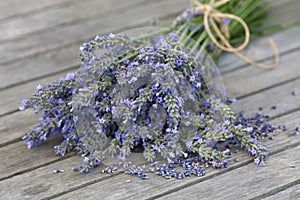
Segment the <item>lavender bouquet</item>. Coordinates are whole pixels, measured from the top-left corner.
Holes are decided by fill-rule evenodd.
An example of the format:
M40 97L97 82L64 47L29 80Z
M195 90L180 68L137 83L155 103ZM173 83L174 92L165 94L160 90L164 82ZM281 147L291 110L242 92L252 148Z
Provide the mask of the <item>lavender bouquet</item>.
M207 36L207 30L203 22L204 14L198 11L196 6L184 12L169 29L162 29L145 33L136 37L128 36L128 34L111 34L100 36L81 46L79 56L82 66L77 72L68 74L63 78L46 86L39 85L35 94L27 100L23 100L23 105L20 110L32 108L36 113L43 111L40 124L23 136L28 148L39 146L53 134L63 134L64 140L61 144L55 147L55 153L62 156L69 152L74 151L83 157L83 163L73 171L90 172L109 156L116 156L123 162L132 151L141 151L148 162L154 162L158 155L168 163L156 173L169 178L170 174L166 175L165 168L176 165L185 166L186 161L193 165L198 165L197 169L178 172L172 177L181 178L191 175L204 175L204 169L209 166L216 168L227 167L227 158L230 153L231 146L237 146L247 150L249 154L255 157L254 162L262 166L268 153L266 146L260 145L258 141L277 129L265 122L267 116L258 114L248 119L241 114L235 115L228 106L234 99L228 99L222 86L218 72L210 56L216 60L220 54L220 49L212 44L211 38ZM234 0L219 7L220 10L234 14L243 18L250 28L254 26L260 28L265 18L267 10L266 4L262 1L240 1ZM234 43L241 41L243 29L233 22L231 26L227 18L220 23L232 34L229 40ZM142 172L131 169L126 172L132 174L137 174L143 179L148 178Z

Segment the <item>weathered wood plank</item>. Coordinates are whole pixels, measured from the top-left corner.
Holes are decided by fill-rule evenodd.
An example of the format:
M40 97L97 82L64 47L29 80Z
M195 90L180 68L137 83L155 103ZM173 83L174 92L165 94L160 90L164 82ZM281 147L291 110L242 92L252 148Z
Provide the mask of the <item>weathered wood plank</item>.
M164 6L169 6L170 2L160 2L149 8L147 12L143 12L144 7L140 6L132 9L137 13L131 13L129 12L124 15L121 13L116 14L101 18L96 22L99 24L91 24L92 22L87 23L80 26L89 26L87 27L73 26L56 31L65 31L70 33L59 34L59 37L47 41L51 44L58 46L64 43L70 39L78 41L73 44L64 48L42 53L45 48L39 49L42 42L40 39L34 39L23 47L30 45L31 42L36 43L38 49L36 49L40 54L36 56L26 58L17 62L6 65L0 68L0 85L2 89L9 86L24 82L24 81L67 69L80 63L77 58L78 49L82 42L83 38L86 38L101 32L101 33L113 31L120 31L120 29L130 26L130 25L144 23L150 20L154 15L162 17L181 9L182 5L188 2L180 0L178 4L171 6L167 13L161 8ZM49 32L37 37L53 38L54 33ZM70 35L66 39L65 35ZM12 48L15 53L16 49ZM58 39L62 41L54 41ZM86 30L89 30L88 35ZM88 39L84 40L88 42ZM23 43L21 42L17 44Z
M61 157L55 155L53 147L58 144L60 144L62 140L62 136L58 135L60 136L53 137L44 143L42 147L39 147L28 150L26 145L24 141L11 144L7 146L1 147L0 160L1 160L0 169L0 180L10 177L14 175L19 174L38 167L61 159Z
M282 191L278 193L263 199L264 200L273 200L280 199L284 200L282 199L291 200L299 200L300 198L300 184L298 184L294 186Z
M7 88L9 89L0 90L0 96L6 98L1 98L0 103L0 116L10 112L18 110L18 109L21 105L21 103L22 99L26 99L30 97L32 94L36 92L36 86L40 84L45 86L56 80L57 80L61 77L65 77L67 72L63 72L63 73L56 74L54 75L39 79L24 83L24 84L13 87Z
M43 12L35 13L31 15L21 16L18 18L14 18L3 21L0 21L0 42L4 42L8 40L13 40L21 37L22 38L28 37L28 33L37 32L34 34L40 34L40 31L49 31L49 28L54 28L59 29L64 26L77 23L80 21L86 21L91 20L91 17L95 18L104 14L109 14L109 11L122 8L127 7L132 5L144 1L142 0L129 0L125 1L111 0L90 0L88 1L81 1L73 2L64 6L49 8Z
M15 17L33 12L33 11L37 11L41 10L46 9L53 6L60 6L68 3L69 2L76 2L76 0L38 0L40 1L32 0L3 0L1 1L0 2L0 10L1 8L0 16L0 20L6 20L4 19Z
M171 0L165 0L163 1L143 1L145 3L135 4L129 9L125 10L120 8L112 11L109 15L99 15L98 18L89 21L79 22L79 23L46 32L16 41L6 43L0 46L0 54L1 66L11 61L20 59L33 54L42 53L51 49L55 49L62 46L73 44L79 41L85 41L89 38L99 33L103 33L112 31L119 30L139 25L151 20L154 17L161 17L180 12L182 8L187 6L190 2L182 0L176 2L176 4Z
M269 13L270 20L267 22L267 26L268 25L286 24L289 23L299 21L299 13L300 5L298 1L296 0L287 0L283 1L279 1L273 5Z
M259 91L263 89L269 88L277 84L291 80L300 77L300 72L298 69L298 64L299 50L294 52L290 53L281 57L281 64L275 69L271 70L267 70L257 69L250 66L243 68L237 70L227 74L223 75L224 84L227 89L227 93L231 96L237 97L241 97Z
M38 56L26 58L16 63L9 64L2 68L0 66L0 89L5 91L5 87L11 87L18 84L23 83L29 80L36 79L39 77L42 77L68 69L73 68L80 65L80 61L77 59L79 43L75 45L54 51L47 52L44 54L39 54Z
M276 43L278 48L279 54L283 54L287 52L292 51L299 48L300 44L300 39L296 36L300 34L300 26L296 26L287 30L279 32L270 36L258 38L252 41L246 49L241 52L244 56L256 62L262 60L269 59L267 63L272 63L274 56L273 52L268 43L268 38L271 37ZM224 53L221 57L218 65L222 73L227 73L240 67L248 64L238 58L233 54L228 53Z
M109 178L111 179L103 180L100 176L98 180L92 177L96 177L93 173L90 175L91 179L89 182L81 181L82 188L76 185L72 188L72 183L77 182L77 178L76 174L68 180L64 180L65 187L60 186L61 179L51 180L51 192L40 193L40 198L50 195L60 194L63 191L74 191L58 197L58 199L81 198L88 199L92 199L96 197L104 197L107 199L144 199L152 197L158 194L161 194L192 183L199 182L208 178L210 179L220 173L227 173L227 170L208 170L208 174L203 177L191 177L180 181L176 180L166 180L162 178L154 176L150 174L150 179L146 181L143 181L135 177L133 177L123 174ZM269 147L271 152L275 152L296 144L300 142L299 137L288 137L285 133L274 138L274 140L269 140L265 142ZM299 116L300 112L296 112L274 121L274 124L281 124L285 122L287 126L293 126L298 123L296 116ZM35 174L42 176L43 173L35 171L29 172L17 178L22 179L25 186L30 183L35 182L32 180L38 180L43 179L35 176L31 177ZM246 156L245 152L238 152L242 154L234 155L239 157L240 162L236 162L230 163L230 167L239 167L251 162L251 157ZM19 182L12 179L10 180L4 180L3 186L7 184L17 184L13 182ZM18 195L24 190L22 184L18 184L19 190L14 192ZM251 164L252 168L251 171L258 171L261 169L253 164ZM273 156L267 159L267 163L271 168L273 164L269 161ZM48 170L58 165L49 165ZM130 183L125 183L129 179L133 181ZM61 162L62 163L66 162L70 163L71 162L66 160ZM241 158L237 155L243 156ZM90 186L83 187L87 185Z
M8 199L8 198L15 199L38 199L45 198L51 196L55 194L66 192L68 189L73 190L82 186L82 185L90 183L94 181L105 180L122 173L125 170L120 170L113 175L105 174L101 173L101 172L105 166L103 165L100 167L95 169L93 173L87 174L73 173L72 168L79 165L83 159L78 156L75 156L40 168L35 170L31 172L26 173L19 176L15 176L9 179L0 182L0 192L1 198ZM141 164L145 162L140 154L134 153L127 159L132 162ZM63 169L65 173L53 174L53 170L57 168ZM108 159L107 162L112 163L116 162L116 159ZM122 184L128 184L125 180ZM129 180L132 177L128 177Z
M2 117L0 123L0 147L3 146L8 143L19 140L20 141L25 132L31 130L35 127L34 126L38 124L38 116L37 116L31 111L26 111L22 112L18 112Z
M99 168L93 173L85 176L83 175L75 174L71 171L71 167L75 166L79 163L81 158L77 157L73 157L56 163L57 160L42 161L36 165L36 164L22 166L22 162L31 162L35 160L35 157L28 157L27 154L35 154L31 151L21 150L15 147L11 147L9 151L5 150L6 156L11 155L10 159L4 159L4 165L5 165L11 162L12 157L20 162L13 163L13 171L9 171L11 175L26 171L30 171L19 176L14 176L11 178L0 182L0 189L1 187L0 195L4 197L11 198L13 197L18 198L39 199L45 197L51 196L54 194L59 194L66 191L75 190L81 187L97 182L101 183L100 181L109 177L108 175L98 176L94 173L100 173L101 168ZM145 193L148 193L148 189L150 188L150 192L154 195L158 193L163 193L169 190L169 188L165 188L160 184L156 183L162 179L158 179L153 184L152 179L148 183L126 176L123 178L112 177L114 178L115 187L111 187L107 178L107 184L101 185L111 191L115 188L122 195L131 191L136 192L142 187L144 187L140 190L146 192L137 194L142 198L146 198ZM276 142L272 143L275 147L275 152L277 148L284 148L296 141L285 140L281 143L277 141L281 139L279 136L277 140L275 137ZM297 120L300 113L296 112L292 119L288 118L280 118L279 124L288 121L294 121L292 126L299 125ZM56 166L66 170L66 172L62 174L53 174L52 171ZM62 199L76 195L76 191L60 197ZM53 156L53 151L51 147L45 147L36 148L37 153L42 148L50 150ZM91 191L89 190L80 189L81 192L88 191L85 195L89 195ZM100 189L96 187L90 188L92 186L86 187L95 191ZM133 179L132 183L126 183L126 179ZM178 184L176 182L171 188L178 188ZM39 167L47 164L47 163L55 162L51 164L44 167ZM6 169L0 167L0 174L2 174L2 169ZM98 197L100 193L96 193L94 197ZM20 146L25 146L24 144L16 143ZM47 156L51 154L44 153L42 155ZM240 163L236 163L231 166L236 166ZM1 148L1 155L2 153L2 149L8 147L8 146ZM123 180L122 184L116 183ZM245 160L242 160L241 164L243 164ZM168 184L164 180L163 184ZM14 154L20 154L19 157ZM37 167L39 169L32 170ZM73 177L77 175L77 179ZM148 184L152 184L151 188ZM20 91L23 89L20 86ZM43 160L41 155L40 159ZM75 52L75 58L77 53ZM40 64L44 64L42 61ZM24 121L24 127L26 125ZM134 199L136 196L132 196ZM125 194L123 197L126 198ZM210 174L215 172L210 172Z
M296 151L300 150L299 144L298 146L279 153L269 158L268 165L257 169L251 164L219 176L209 180L209 183L206 181L199 183L160 198L158 199L183 199L188 194L190 199L211 199L233 199L237 197L240 199L249 199L258 196L290 182L297 180L300 176L300 170L298 169L300 166L300 154ZM289 165L294 165L296 168L289 167Z
M300 91L300 79L293 80L294 81L271 88L263 92L252 95L248 98L244 98L239 100L236 104L231 105L232 109L237 112L244 111L248 116L257 112L262 112L271 116L275 116L292 111L296 109L300 108L300 95L293 95L291 91ZM263 108L263 110L259 111L259 107ZM275 106L275 108L271 107Z

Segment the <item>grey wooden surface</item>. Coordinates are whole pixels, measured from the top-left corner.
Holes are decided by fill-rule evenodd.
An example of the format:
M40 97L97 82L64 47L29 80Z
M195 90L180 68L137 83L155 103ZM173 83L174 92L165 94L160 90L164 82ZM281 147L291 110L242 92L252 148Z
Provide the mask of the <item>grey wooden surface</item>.
M113 175L101 174L102 166L95 169L93 173L84 175L72 172L71 168L78 165L82 159L72 153L63 158L54 155L52 147L61 140L60 136L50 139L41 147L28 150L20 137L39 121L31 111L21 112L17 110L22 99L30 96L39 83L46 84L65 75L67 72L76 70L79 66L77 55L79 45L99 33L118 32L136 27L149 26L153 17L170 19L190 5L188 0L127 0L123 1L111 0L88 0L84 1L74 0L1 0L0 5L0 143L0 199L126 199L263 199L300 199L299 187L300 183L300 156L299 152L300 136L290 136L286 133L278 135L272 140L265 141L270 149L271 155L267 160L267 166L260 168L255 166L245 152L241 151L234 156L240 160L238 162L230 161L230 167L224 170L209 170L206 176L189 178L182 180L168 180L150 175L150 180L144 181L125 175L120 171ZM291 129L300 126L300 72L299 67L300 43L300 25L291 29L272 35L278 46L281 57L280 65L276 69L267 71L247 66L232 55L223 54L219 66L227 92L240 100L232 108L236 111L244 110L248 115L257 112L258 107L263 107L265 113L270 114L274 125L286 125ZM298 0L278 1L273 7L271 13L274 18L268 24L283 23L300 19ZM272 52L267 43L267 38L258 38L242 53L253 59L270 63L272 58ZM145 163L140 154L134 154L129 158L138 163ZM52 170L58 167L64 169L65 173L53 174ZM106 165L114 161L110 159L105 161ZM270 109L273 105L278 107L274 110ZM299 94L292 95L293 90ZM127 183L128 178L131 182Z

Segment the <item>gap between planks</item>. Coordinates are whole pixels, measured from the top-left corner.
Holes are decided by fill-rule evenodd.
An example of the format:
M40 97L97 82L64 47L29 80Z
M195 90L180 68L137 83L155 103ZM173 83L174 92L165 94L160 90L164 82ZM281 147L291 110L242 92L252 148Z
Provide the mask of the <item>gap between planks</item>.
M0 32L2 33L0 39L0 44L11 42L15 42L22 39L27 38L31 36L36 35L47 32L50 30L55 30L63 27L85 22L89 20L94 20L101 17L106 16L114 10L127 9L131 6L133 6L144 2L144 0L132 0L128 1L108 0L103 0L100 2L99 0L79 1L75 2L68 2L61 5L54 6L42 11L44 12L33 13L29 15L21 17L17 19L7 20L4 22L0 22Z
M287 189L280 191L279 191L273 194L271 193L270 192L271 196L269 196L263 199L263 200L267 200L282 199L295 200L299 200L300 196L300 183L298 183L298 184Z
M297 179L297 180L287 183L289 184L282 185L268 192L263 194L250 199L248 200L259 200L263 198L270 197L270 196L274 199L287 199L292 200L292 195L295 195L292 190L291 192L290 189L292 189L296 186L299 186L300 182L300 179ZM275 195L279 193L284 191L289 192L289 198L274 198ZM294 198L297 200L300 198L300 194L298 193L298 199ZM297 191L294 192L296 193L297 193Z
M272 88L273 85L277 85L280 83L288 82L295 79L299 78L300 72L298 69L298 59L299 51L297 51L292 53L282 56L280 65L276 69L270 70L264 70L251 67L246 67L228 74L224 74L223 77L224 85L226 86L229 96L238 97L242 97L255 92L262 90L262 91L267 88Z
M34 13L41 12L45 10L53 7L62 6L71 2L75 2L79 0L42 0L38 1L34 0L22 0L21 4L19 0L2 0L0 3L1 12L0 17L0 23L7 20L18 17L29 15Z

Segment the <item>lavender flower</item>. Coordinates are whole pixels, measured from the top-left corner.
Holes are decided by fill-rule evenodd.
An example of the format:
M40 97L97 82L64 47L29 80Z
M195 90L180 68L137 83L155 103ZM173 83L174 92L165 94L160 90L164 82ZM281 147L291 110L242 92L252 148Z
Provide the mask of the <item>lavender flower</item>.
M74 73L68 73L66 77L47 86L38 86L37 93L27 100L22 101L23 105L20 110L31 108L36 111L44 111L39 124L31 131L25 134L22 139L26 141L28 148L40 145L52 135L60 133L64 135L64 141L54 148L56 153L62 156L71 151L75 151L84 158L80 167L73 169L85 173L90 172L108 156L116 156L123 162L135 148L142 148L144 157L150 162L154 161L158 153L170 163L179 161L186 162L191 159L196 160L201 169L177 174L173 176L180 179L192 174L203 177L205 165L217 168L227 167L227 159L229 152L218 148L218 143L236 141L242 148L246 148L250 154L256 157L254 161L259 165L264 165L264 159L267 155L267 149L259 144L259 140L277 130L272 126L264 122L267 116L258 114L251 118L246 118L242 114L236 115L230 110L226 96L212 82L213 76L207 71L214 71L211 66L207 66L202 58L198 57L187 48L181 45L179 36L174 33L165 35L155 35L151 37L142 39L132 39L127 36L110 34L102 37L98 36L93 40L81 46L79 56L84 68ZM172 177L163 171L158 172L168 178ZM104 51L100 56L94 53L100 49ZM139 178L148 179L145 174Z

